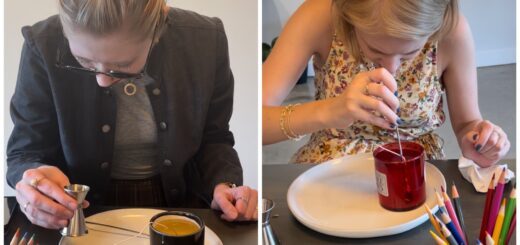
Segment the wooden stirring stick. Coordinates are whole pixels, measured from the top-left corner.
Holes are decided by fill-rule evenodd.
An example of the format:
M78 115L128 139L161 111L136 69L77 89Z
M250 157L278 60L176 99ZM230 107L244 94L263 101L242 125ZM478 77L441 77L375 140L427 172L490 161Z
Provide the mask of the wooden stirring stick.
M399 130L398 126L396 126L396 130L398 142L400 153L401 158L405 159L404 158L402 148L400 137Z

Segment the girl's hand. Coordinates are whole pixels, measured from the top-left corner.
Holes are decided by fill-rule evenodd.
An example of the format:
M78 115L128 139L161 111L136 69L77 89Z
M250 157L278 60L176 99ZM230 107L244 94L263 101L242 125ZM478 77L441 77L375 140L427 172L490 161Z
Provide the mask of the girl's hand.
M325 115L324 117L325 125L329 128L345 128L358 120L378 126L382 128L393 129L397 125L401 124L402 122L396 113L399 107L399 101L397 97L397 85L395 79L384 67L369 71L357 74L352 81L341 95L330 100L330 106L324 110Z
M501 128L486 120L484 120L475 125L473 129L466 133L461 142L461 148L463 156L472 160L480 166L483 167L488 167L495 164L506 155L510 147L510 143L505 133Z

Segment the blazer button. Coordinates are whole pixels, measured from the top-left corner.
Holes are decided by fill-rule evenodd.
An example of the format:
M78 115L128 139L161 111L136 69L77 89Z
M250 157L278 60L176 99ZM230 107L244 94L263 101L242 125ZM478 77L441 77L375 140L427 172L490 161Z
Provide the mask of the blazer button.
M110 89L106 89L105 88L104 93L109 96L111 95L111 93Z
M110 131L111 127L107 124L106 124L101 127L103 128L101 128L103 133L108 133Z
M159 126L161 130L166 130L167 128L167 123L165 122L161 122L160 121Z
M156 88L154 89L153 89L152 93L157 96L158 94L159 96L161 92L160 89Z
M100 164L100 167L103 169L107 169L109 167L109 163L108 162L104 162Z
M167 166L172 166L172 164L171 160L167 159L166 158L163 162L164 165Z

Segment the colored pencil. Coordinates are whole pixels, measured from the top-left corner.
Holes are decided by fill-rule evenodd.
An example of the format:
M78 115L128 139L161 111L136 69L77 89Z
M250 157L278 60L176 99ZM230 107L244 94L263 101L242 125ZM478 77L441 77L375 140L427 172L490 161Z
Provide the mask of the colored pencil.
M26 242L27 232L25 232L21 239L18 243L18 245L26 245Z
M478 239L476 239L476 245L483 245L481 241Z
M512 234L513 234L516 227L516 211L514 215L513 214L513 219L512 219L510 227L508 233L507 238L505 244L509 244Z
M440 222L441 230L443 235L446 239L450 245L458 245L458 244L454 237L453 237L451 233L444 223Z
M460 235L453 223L449 217L449 216L447 213L441 212L441 219L446 226L448 228L452 235L455 239L458 245L464 245L466 244L462 238L461 233Z
M489 215L489 210L491 205L494 189L494 184L495 174L493 174L492 178L490 181L488 189L486 196L486 200L484 210L483 217L482 215L481 227L479 235L479 240L481 241L485 241L485 232L487 228L487 226Z
M429 231L434 240L436 241L437 245L446 245L449 244L442 239L442 238L437 235L431 230Z
M452 185L452 199L455 211L461 228L466 242L468 241L468 237L467 237L465 224L463 215L462 211L462 207L460 203L460 197L457 189L454 183Z
M35 234L33 234L29 240L27 244L28 245L34 245L35 242L34 241Z
M439 206L439 209L442 211L447 212L444 202L443 198L442 197L437 191L435 188L434 192L435 191L436 198Z
M515 187L513 187L510 193L510 197L508 202L506 208L504 219L504 220L499 238L499 244L504 244L511 222L516 205L516 191Z
M486 245L493 245L495 244L494 241L488 232L486 230L486 238L485 242L486 240Z
M505 214L506 198L503 198L501 206L499 212L497 216L496 223L494 228L492 237L495 243L498 244L498 242L504 219Z
M20 228L17 228L15 233L11 241L10 240L10 245L17 245L20 238Z
M462 239L463 239L465 244L467 244L467 242L465 238L459 222L456 215L452 204L449 197L443 187L441 185L441 191L444 199L444 203L447 211L449 211L447 213L452 221L454 226L457 230L458 234L460 234Z
M439 225L434 217L434 216L427 204L424 204L429 217L430 221L434 227L434 228L444 241L447 242L447 241L442 234L441 230Z
M488 220L487 229L488 234L492 234L493 232L497 217L500 208L500 204L502 200L503 193L505 182L505 169L504 167L499 178L499 180L494 192Z

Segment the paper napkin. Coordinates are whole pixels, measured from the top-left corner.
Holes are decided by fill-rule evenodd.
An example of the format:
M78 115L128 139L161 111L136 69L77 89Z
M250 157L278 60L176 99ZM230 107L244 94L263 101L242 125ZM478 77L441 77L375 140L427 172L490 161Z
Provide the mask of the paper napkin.
M485 168L479 166L473 161L468 159L461 156L458 163L458 167L461 173L465 179L472 183L474 187L478 192L485 193L488 191L489 184L494 172L497 181L500 175L503 168L506 168L505 181L508 182L516 176L511 170L507 169L507 164L498 164Z

